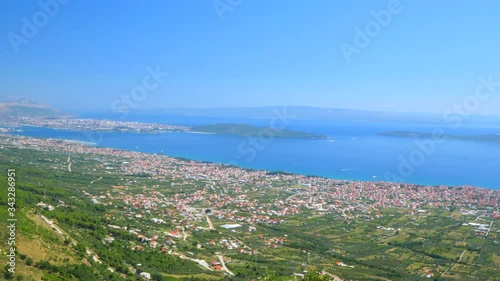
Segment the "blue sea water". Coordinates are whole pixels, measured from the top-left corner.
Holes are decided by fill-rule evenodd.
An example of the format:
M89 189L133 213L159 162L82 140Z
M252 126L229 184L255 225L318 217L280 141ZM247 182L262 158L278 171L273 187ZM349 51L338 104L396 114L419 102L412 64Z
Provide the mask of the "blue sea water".
M204 161L237 165L246 168L286 171L296 173L343 179L369 181L383 181L390 180L430 185L470 185L487 188L500 189L500 145L495 143L466 141L448 141L427 146L427 152L417 145L415 139L378 136L380 132L399 130L425 132L430 132L440 126L435 125L412 123L370 123L348 122L338 123L310 120L294 120L287 124L285 128L327 135L332 140L322 140L272 139L267 142L253 141L247 137L188 133L139 134L129 133L103 133L102 138L97 145L107 147L153 153L162 153L166 155ZM239 119L168 116L128 116L127 121L154 122L190 126L228 122L250 124L260 126L269 126L269 119ZM35 137L57 138L87 141L96 141L87 134L82 132L41 128L24 128L23 132L18 134ZM500 127L470 127L464 126L459 129L443 128L448 133L468 135L495 134L500 133ZM93 115L84 117L116 119L116 116Z

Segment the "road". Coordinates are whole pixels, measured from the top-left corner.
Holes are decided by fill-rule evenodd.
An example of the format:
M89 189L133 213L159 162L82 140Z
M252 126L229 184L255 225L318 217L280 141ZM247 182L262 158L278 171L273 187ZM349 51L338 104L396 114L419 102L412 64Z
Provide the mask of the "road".
M461 255L458 261L456 262L461 262L462 259L464 254L466 253L466 250L464 250Z
M102 177L99 178L90 182L92 184L98 181L102 180Z
M456 263L452 263L451 266L444 271L441 276L442 278L455 264Z
M493 221L491 221L490 226L486 234L485 233L485 237L488 237L488 235L492 228Z
M71 164L73 164L69 161L71 161L71 157L68 157L67 161L68 163L68 170L71 174L72 170L71 169Z
M214 254L218 255L217 256L221 264L223 270L227 272L229 275L234 276L234 273L233 273L226 267L223 256L222 257L221 253L218 252Z
M171 254L179 257L179 258L193 261L197 263L206 269L210 271L213 271L213 269L209 266L207 262L203 260L195 259L188 257L180 253L170 251L169 254Z
M68 235L66 234L59 228L50 220L44 216L40 214L40 217L53 229L65 239L69 239L73 245L77 245L77 244L76 240L75 240ZM86 252L88 254L87 255L91 256L94 261L100 264L102 264L102 262L99 258L97 254L91 250L87 248ZM109 271L113 272L116 270L115 269L111 267L107 267Z
M208 215L204 215L206 216L206 219L209 225L209 229L211 230L215 230L215 228L211 220Z
M66 238L66 236L53 222L44 216L42 215L39 216L53 229L57 232L62 236L65 238ZM75 241L71 239L72 243L76 245L76 241Z
M322 273L323 274L325 274L331 277L333 281L343 281L342 279L337 276L334 275L330 273L323 270Z
M441 277L442 277L457 263L453 263L442 273ZM456 262L461 262L462 259L464 254L466 253L466 250L464 250L461 255L458 261ZM468 234L463 240L465 243L466 239L470 236ZM490 228L491 230L491 226L490 224Z
M184 227L182 227L183 241L186 241L188 235L186 233L184 229Z
M243 248L245 248L251 251L253 250L243 242L237 238L235 237L233 237L231 238L237 241L242 245L243 245ZM258 252L256 251L256 253L260 253Z

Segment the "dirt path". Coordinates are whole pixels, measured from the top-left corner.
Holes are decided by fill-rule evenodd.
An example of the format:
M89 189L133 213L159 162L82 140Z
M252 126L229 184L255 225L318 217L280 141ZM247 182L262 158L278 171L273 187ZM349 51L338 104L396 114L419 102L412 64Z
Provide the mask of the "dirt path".
M68 163L68 171L71 173L72 172L71 167L72 163L71 162L71 157L68 157L67 161Z
M66 239L69 239L73 245L77 245L77 242L67 234L65 233L59 228L50 220L44 216L40 215L41 218L53 229L59 234ZM86 251L87 255L91 256L94 261L100 264L102 264L102 262L99 258L97 254L91 250L87 248L88 249ZM109 271L114 272L115 270L114 268L110 267L108 269Z
M215 228L211 220L208 215L204 215L206 216L206 219L209 225L209 229L211 230L215 230Z
M98 181L102 180L102 177L99 178L90 182L92 184Z
M182 230L183 237L183 241L186 241L188 235L186 233L184 229L184 226Z
M489 228L486 234L485 233L485 237L488 237L488 235L492 228L493 221L491 221Z
M466 252L466 250L464 250L461 255L458 261L456 262L461 262L461 261L463 257Z
M226 266L225 261L224 263L224 259L221 253L217 252L216 254L219 260L224 271L226 271L229 275L234 276L234 273L229 270Z
M344 281L339 277L323 270L322 273L323 274L325 274L333 278L333 281Z
M180 257L178 258L189 260L197 263L206 269L210 271L213 271L212 267L211 269L207 262L203 260L195 259L188 257L180 253L174 252L170 251L172 252L168 252L171 254Z

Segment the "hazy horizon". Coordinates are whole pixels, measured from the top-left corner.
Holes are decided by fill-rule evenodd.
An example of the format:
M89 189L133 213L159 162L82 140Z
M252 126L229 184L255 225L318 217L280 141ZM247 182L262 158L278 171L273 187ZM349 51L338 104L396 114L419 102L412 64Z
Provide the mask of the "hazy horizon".
M0 276L5 280L97 280L156 281L221 280L314 281L375 280L500 280L500 58L499 51L500 1L424 1L402 0L350 1L229 0L190 1L182 0L112 1L38 0L34 1L0 1L0 131L0 164L2 168L0 200L0 253Z
M138 6L130 2L101 2L97 10L91 2L66 1L55 9L35 2L3 2L0 16L4 38L0 44L2 94L21 96L42 101L56 108L105 109L115 107L133 94L138 95L136 108L168 107L177 108L264 106L305 106L391 112L425 112L441 114L469 102L470 114L499 116L500 100L497 93L500 59L495 51L500 39L483 34L495 34L500 21L496 13L500 4L492 1L478 5L474 3L395 1L397 0L360 3L319 1L314 4L304 3L245 1L223 9L211 2L199 3L153 1L148 5ZM482 100L467 100L478 92L478 87L482 87ZM47 21L37 17L47 10ZM454 13L447 13L451 4L454 9Z

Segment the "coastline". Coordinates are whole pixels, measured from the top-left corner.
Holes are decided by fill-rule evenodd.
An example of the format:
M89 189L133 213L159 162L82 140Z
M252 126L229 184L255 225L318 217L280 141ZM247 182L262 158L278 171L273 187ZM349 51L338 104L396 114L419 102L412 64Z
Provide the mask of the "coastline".
M8 133L0 133L0 136L17 137L37 140L50 140L66 142L84 146L88 146L105 151L106 150L121 151L129 153L135 153L145 155L158 155L169 158L187 162L192 162L202 164L207 164L224 167L232 167L251 172L263 172L267 174L278 174L309 178L314 178L326 180L339 181L350 183L371 184L377 184L392 185L396 186L401 185L420 187L434 187L432 188L446 187L455 189L462 188L470 188L488 190L500 192L500 188L489 187L485 187L474 185L459 185L437 184L431 184L412 182L401 182L374 180L379 178L375 176L373 180L365 180L349 178L345 178L336 176L324 176L305 173L284 171L277 169L270 169L250 168L239 165L229 164L213 161L196 159L188 157L173 156L163 153L154 153L128 149L116 148L105 146L97 146L97 144L91 142L60 138L36 137L15 135ZM348 172L354 169L342 169L341 172ZM192 132L183 132L187 134Z
M203 132L195 131L186 131L185 133L195 134L210 135L219 135L216 133Z

